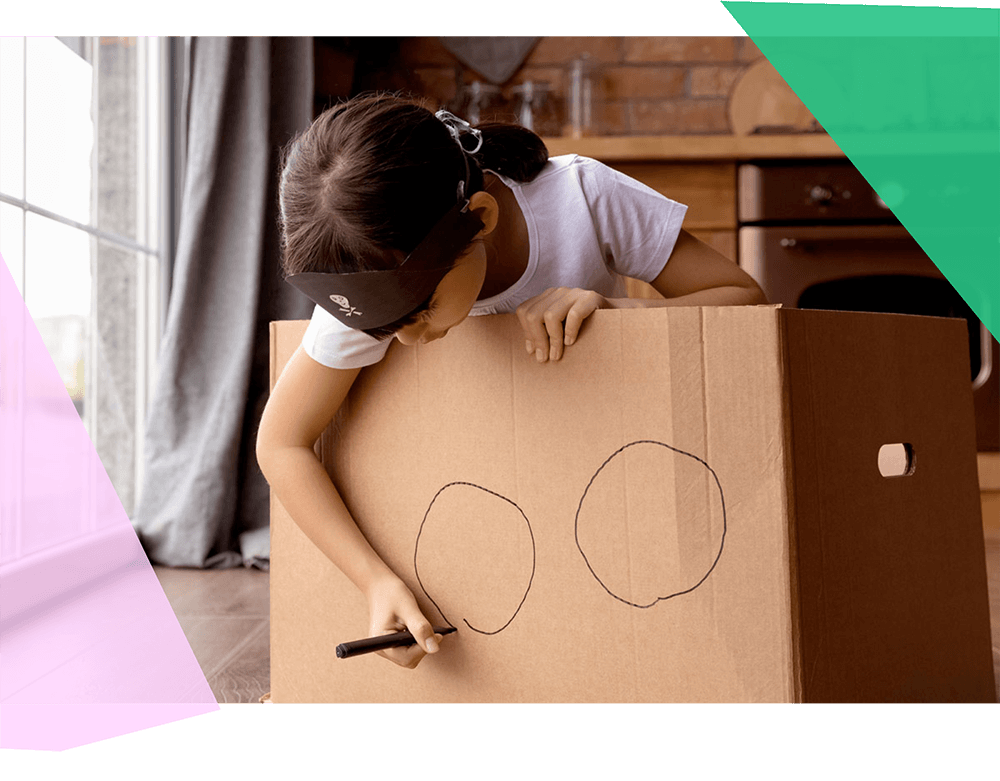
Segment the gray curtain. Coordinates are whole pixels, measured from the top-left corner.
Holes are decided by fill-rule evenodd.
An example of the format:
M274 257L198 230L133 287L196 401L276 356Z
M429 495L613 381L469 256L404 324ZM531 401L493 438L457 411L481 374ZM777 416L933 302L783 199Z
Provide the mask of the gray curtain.
M313 106L313 51L311 38L195 38L190 41L186 91L186 147L180 216L168 311L158 359L158 375L146 424L143 484L133 524L152 563L192 567L268 566L268 489L256 463L254 449L257 427L268 393L268 324L270 320L308 318L312 305L281 279L277 219L277 183L280 148L311 121Z

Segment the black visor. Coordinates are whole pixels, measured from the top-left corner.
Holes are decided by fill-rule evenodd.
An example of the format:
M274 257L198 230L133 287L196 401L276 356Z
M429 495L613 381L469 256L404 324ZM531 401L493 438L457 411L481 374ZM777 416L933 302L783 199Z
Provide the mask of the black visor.
M343 273L309 272L288 276L287 281L347 326L357 330L376 328L391 324L409 314L427 300L453 264L456 257L483 227L482 221L468 209L468 201L461 199L434 227L397 269Z

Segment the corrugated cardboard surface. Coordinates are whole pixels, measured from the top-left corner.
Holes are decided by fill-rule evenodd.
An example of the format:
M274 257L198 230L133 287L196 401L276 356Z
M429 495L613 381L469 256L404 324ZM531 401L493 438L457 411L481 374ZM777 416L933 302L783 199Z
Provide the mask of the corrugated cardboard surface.
M460 628L412 672L374 656L337 660L334 646L367 633L367 610L360 594L303 535L272 498L271 634L272 694L275 702L791 701L816 698L867 699L868 682L814 669L830 636L831 606L814 598L826 577L852 579L849 557L829 577L823 568L835 524L796 492L795 475L801 471L813 496L827 484L806 469L818 435L803 424L805 450L790 421L826 413L803 392L812 312L798 322L771 306L598 311L560 363L539 365L527 355L515 316L470 318L437 343L409 348L394 343L383 363L362 372L340 416L320 441L320 452L352 513L376 549L410 586L430 619ZM299 343L305 323L272 325L272 382ZM900 546L904 576L927 553L921 542ZM968 578L946 592L954 605L978 589L976 566ZM973 611L959 642L978 647L978 613ZM833 328L833 341L864 352L854 333ZM966 566L975 546L960 542L952 569ZM802 540L793 523L805 512L819 516L808 523ZM844 634L879 617L852 623L859 608L850 607ZM959 501L957 526L968 526L968 510ZM899 649L885 639L880 665ZM964 492L964 463L957 464L957 493ZM942 652L923 653L923 661L942 661ZM893 394L892 375L876 393ZM839 378L823 375L833 395ZM881 616L894 598L879 601Z

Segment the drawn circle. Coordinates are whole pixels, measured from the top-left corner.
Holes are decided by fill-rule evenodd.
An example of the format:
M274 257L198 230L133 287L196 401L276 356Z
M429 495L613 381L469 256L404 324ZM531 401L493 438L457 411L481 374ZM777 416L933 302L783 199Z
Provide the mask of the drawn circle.
M520 610L530 590L535 571L535 542L530 523L519 505L500 494L472 483L456 481L445 485L432 497L417 534L414 553L414 570L420 587L448 625L454 626L438 602L464 603L463 612L474 616L475 625L463 616L462 621L471 631L493 636L508 627ZM463 554L454 554L447 560L436 554L437 540L447 537L449 550L463 548ZM454 534L464 535L464 547L454 545ZM527 574L523 592L516 581ZM477 588L477 581L492 581L486 586ZM530 549L530 567L523 553ZM438 594L438 600L430 594L431 588ZM497 544L501 539L508 544Z
M608 457L589 481L580 500L574 522L574 534L576 545L590 573L609 595L626 604L638 608L649 608L660 602L692 592L704 582L715 568L722 554L727 526L723 489L715 472L703 459L661 442L650 440L638 440L625 445ZM613 579L605 564L605 569L590 560L598 558L598 552L592 551L590 558L585 551L580 536L581 516L588 498L598 483L602 472L631 448L639 448L630 452L634 457L644 451L648 458L654 452L637 446L649 446L653 448L661 448L679 458L675 459L683 468L710 475L709 485L717 489L721 507L722 531L716 547L713 541L704 553L705 563L710 562L704 572L699 572L680 585L664 589L667 593L657 596L647 603L628 600L607 583ZM623 466L620 461L616 466Z

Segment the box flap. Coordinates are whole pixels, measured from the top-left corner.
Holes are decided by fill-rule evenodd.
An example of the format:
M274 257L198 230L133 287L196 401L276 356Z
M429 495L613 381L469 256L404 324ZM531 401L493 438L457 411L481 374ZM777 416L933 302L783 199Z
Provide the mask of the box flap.
M963 320L880 314L783 310L789 380L800 616L803 698L808 701L994 701L983 535L976 482L976 452L966 326ZM879 470L879 451L888 444L904 454L897 470L908 475L884 477Z

